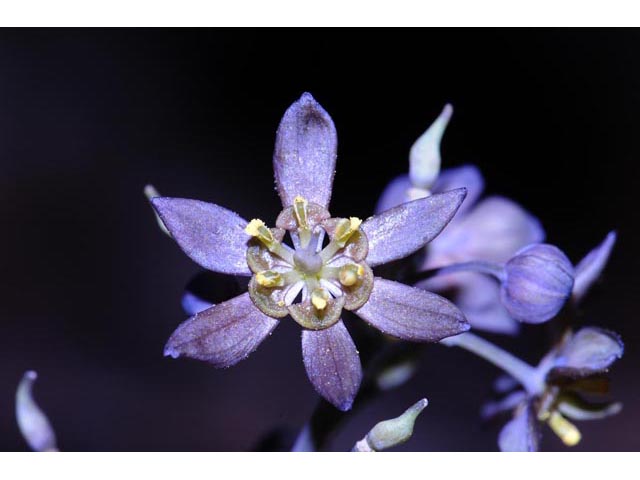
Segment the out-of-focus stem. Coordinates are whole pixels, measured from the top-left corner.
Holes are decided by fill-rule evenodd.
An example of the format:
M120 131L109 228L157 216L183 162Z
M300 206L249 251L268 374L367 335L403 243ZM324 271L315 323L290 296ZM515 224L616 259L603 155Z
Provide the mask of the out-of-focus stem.
M483 358L509 374L515 379L531 394L536 394L540 392L542 388L537 369L511 354L488 341L472 333L469 332L444 339L440 342L448 346L456 346L467 350Z

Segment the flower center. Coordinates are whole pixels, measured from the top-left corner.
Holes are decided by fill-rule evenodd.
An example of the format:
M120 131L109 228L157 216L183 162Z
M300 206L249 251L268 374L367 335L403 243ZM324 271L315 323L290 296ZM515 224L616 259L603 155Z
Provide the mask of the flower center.
M307 202L303 197L296 197L293 205L283 210L276 221L276 228L270 229L261 220L253 219L244 230L255 238L248 243L247 262L254 274L249 285L249 292L254 303L263 313L275 318L281 318L289 314L304 327L317 330L327 328L338 321L343 308L354 310L361 307L368 299L373 285L373 273L364 261L368 252L368 243L365 235L360 229L361 220L354 218L330 218L329 212L319 205ZM282 243L286 231L291 237L294 248ZM328 233L330 242L323 248L323 240Z
M295 268L305 275L315 275L323 268L323 261L320 255L313 250L307 249L297 249L293 256Z

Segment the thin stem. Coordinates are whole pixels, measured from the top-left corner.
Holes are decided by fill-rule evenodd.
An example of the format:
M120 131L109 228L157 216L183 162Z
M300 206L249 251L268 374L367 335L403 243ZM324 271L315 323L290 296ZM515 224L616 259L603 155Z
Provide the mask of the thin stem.
M457 263L438 268L432 269L418 273L411 278L409 283L414 283L418 281L437 276L461 272L470 272L486 274L496 278L500 281L504 281L505 277L504 273L504 269L502 265L497 263L485 261L468 261L470 262Z
M483 358L509 374L514 378L531 394L538 394L542 390L537 369L490 342L472 333L467 332L453 337L446 338L440 342L448 346L457 346L465 349Z

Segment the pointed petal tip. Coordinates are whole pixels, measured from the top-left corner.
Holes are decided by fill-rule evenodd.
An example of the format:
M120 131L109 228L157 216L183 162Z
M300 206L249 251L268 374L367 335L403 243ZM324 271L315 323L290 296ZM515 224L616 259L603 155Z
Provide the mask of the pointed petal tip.
M450 103L446 103L440 115L448 121L451 117L453 113L453 105Z
M299 102L304 105L313 104L317 104L317 102L310 92L304 92L300 97L298 101Z
M337 133L333 121L328 113L309 93L305 92L297 101L290 105L281 119L276 135L273 163L276 188L285 208L293 204L294 197L301 196L311 202L327 207L331 196L337 153Z
M350 399L341 403L332 403L337 409L343 412L348 412L346 411L352 410L351 409L353 405L354 399Z
M147 199L151 200L155 197L161 196L160 195L156 188L151 184L146 184L143 190L144 194L147 198Z
M179 352L171 346L167 344L164 349L163 353L165 357L170 357L174 359L176 359L180 357L180 352ZM171 339L168 341L171 342Z

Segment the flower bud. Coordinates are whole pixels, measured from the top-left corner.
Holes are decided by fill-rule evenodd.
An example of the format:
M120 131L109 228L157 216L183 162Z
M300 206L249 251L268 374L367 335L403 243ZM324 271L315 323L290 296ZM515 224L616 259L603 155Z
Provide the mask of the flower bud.
M548 244L533 244L522 249L513 256L506 264L504 270L504 278L501 291L501 300L511 316L520 321L528 323L541 323L551 319L561 310L571 293L574 281L574 270L572 264L563 252L556 247Z
M416 141L411 148L410 153L410 170L409 175L412 185L420 189L429 189L437 178L440 171L441 158L440 153L440 146L441 140L453 112L452 106L447 104L444 108L439 116L433 123Z
M422 399L408 409L400 416L396 418L380 422L374 426L364 439L358 442L355 446L353 450L363 452L382 451L404 443L411 438L416 419L428 404L427 399Z
M16 392L16 417L19 428L23 436L31 448L35 451L57 451L55 434L51 425L46 415L35 402L33 398L32 391L33 385L37 377L36 371L27 371L20 382Z

